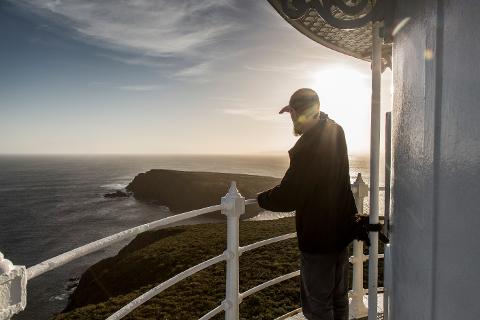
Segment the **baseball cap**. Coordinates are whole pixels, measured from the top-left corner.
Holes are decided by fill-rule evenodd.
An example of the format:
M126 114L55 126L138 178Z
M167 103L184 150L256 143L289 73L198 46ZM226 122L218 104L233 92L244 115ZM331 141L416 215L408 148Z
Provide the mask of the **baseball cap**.
M316 92L309 88L301 88L294 92L291 97L288 105L282 108L279 112L281 114L285 112L300 114L304 113L308 109L315 107L319 107L320 103L319 98Z

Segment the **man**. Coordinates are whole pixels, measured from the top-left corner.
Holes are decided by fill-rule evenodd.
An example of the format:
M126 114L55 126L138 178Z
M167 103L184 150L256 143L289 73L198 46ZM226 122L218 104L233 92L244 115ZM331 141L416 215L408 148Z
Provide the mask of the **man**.
M315 91L305 88L297 90L291 97L289 105L280 110L280 113L289 112L293 123L295 135L302 135L289 151L290 165L279 185L257 195L259 205L266 210L284 212L296 210L296 226L301 266L301 300L304 316L310 320L348 320L348 258L347 247L351 240L352 220L357 211L350 185L348 154L343 129L320 110L319 98Z

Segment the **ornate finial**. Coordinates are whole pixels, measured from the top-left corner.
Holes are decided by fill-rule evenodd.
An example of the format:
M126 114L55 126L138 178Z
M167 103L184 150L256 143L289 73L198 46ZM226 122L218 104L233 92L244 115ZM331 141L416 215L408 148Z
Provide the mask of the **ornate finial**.
M357 174L357 177L355 183L362 183L364 182L362 176L360 172Z
M10 272L13 268L13 264L10 260L6 259L4 259L4 255L0 252L0 274L2 274Z
M236 185L236 181L232 181L229 188L228 192L221 200L222 209L222 213L228 216L231 215L235 216L239 216L245 212L245 200L239 192Z
M238 190L236 185L236 181L232 181L230 186L229 188L229 192L227 193L232 194L238 194Z
M352 188L352 193L353 191L355 196L357 200L358 201L362 201L363 204L363 198L367 196L368 194L368 188L367 184L363 181L361 173L358 173L357 176L356 181L353 183Z

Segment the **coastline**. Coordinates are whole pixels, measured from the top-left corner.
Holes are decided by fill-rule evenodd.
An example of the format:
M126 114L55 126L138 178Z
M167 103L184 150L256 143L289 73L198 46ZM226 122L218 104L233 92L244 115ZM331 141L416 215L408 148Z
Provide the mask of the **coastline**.
M246 174L172 170L160 169L153 169L139 174L127 185L126 190L132 193L136 200L160 204L168 207L172 213L178 213L197 209L213 205L219 204L221 199L227 192L232 181L235 181L240 192L246 199L255 198L257 193L268 189L278 184L281 179L273 177ZM246 206L246 212L242 215L242 219L252 218L263 210L256 204ZM224 218L219 211L215 213L206 215L207 217Z
M137 201L134 197L110 199L104 198L103 194L125 188L139 172L146 172L152 168L160 168L193 172L203 171L216 172L227 172L280 178L288 165L288 157L195 157L149 156L55 157L25 157L18 159L1 159L4 170L0 176L5 182L1 195L4 205L0 220L6 225L10 226L7 233L2 236L3 252L15 262L29 266L92 241L135 226L170 216L172 212L158 203L141 200ZM114 256L128 241L75 261L29 283L31 297L25 311L17 316L18 319L49 319L65 308L70 278L79 277L91 266L102 259ZM353 162L351 170L352 180L357 172L368 173L367 164ZM199 217L202 219L188 220L183 224L198 224L206 221L219 222L217 218ZM251 220L279 218L277 214L266 211ZM225 193L228 187L228 182L215 201L215 205Z
M89 305L102 305L120 297L125 297L131 300L138 290L163 281L179 272L210 257L206 251L216 248L223 253L226 241L224 218L218 212L213 215L207 215L207 218L216 218L216 223L171 226L154 231L142 233L121 249L116 256L104 259L89 267L82 275L78 285L70 296L68 305L58 319L70 318L70 314L83 313ZM279 178L244 174L166 170L155 169L137 175L125 188L136 200L168 206L172 214L199 208L217 203L226 192L231 181L236 181L240 192L247 198L254 198L257 193L278 184ZM250 205L243 217L251 221L241 221L241 228L246 235L241 235L242 242L254 237L255 241L282 234L280 231L290 232L294 231L294 220L291 213L289 219L277 214L277 220L254 219L263 210L257 206ZM290 241L290 251L296 253L296 241ZM297 259L291 259L290 263L282 264L298 267ZM274 256L270 256L267 261L282 259L273 252ZM160 247L154 252L149 252L151 245ZM96 317L88 312L84 319L92 319ZM293 304L298 303L297 297L289 297ZM176 253L182 248L188 249L186 253ZM119 284L116 279L130 279ZM167 245L169 249L163 248L165 242L174 241ZM194 246L200 255L191 251ZM250 266L254 260L245 262ZM266 273L276 272L267 269ZM136 256L135 260L129 257ZM257 262L263 259L257 258ZM174 254L175 258L169 256Z

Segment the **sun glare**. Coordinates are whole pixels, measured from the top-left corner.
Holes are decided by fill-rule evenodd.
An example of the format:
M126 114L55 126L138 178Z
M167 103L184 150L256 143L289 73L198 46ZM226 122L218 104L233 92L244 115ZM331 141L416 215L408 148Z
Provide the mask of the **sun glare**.
M361 150L367 150L369 143L369 108L371 96L370 77L350 67L342 65L338 65L324 69L317 70L311 74L312 82L311 86L319 94L321 105L321 109L337 122L342 125L346 134L347 141L350 152L357 152Z

